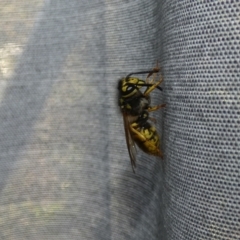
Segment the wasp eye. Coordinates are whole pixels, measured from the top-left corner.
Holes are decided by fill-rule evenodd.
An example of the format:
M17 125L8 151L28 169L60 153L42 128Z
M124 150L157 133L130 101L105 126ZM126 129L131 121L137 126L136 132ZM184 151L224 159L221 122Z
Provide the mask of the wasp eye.
M128 85L127 89L126 89L129 93L129 91L133 91L135 89L134 85Z

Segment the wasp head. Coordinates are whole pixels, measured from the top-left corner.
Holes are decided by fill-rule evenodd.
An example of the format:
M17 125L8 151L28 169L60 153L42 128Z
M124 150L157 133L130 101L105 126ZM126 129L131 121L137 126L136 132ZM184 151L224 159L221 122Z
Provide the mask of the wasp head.
M145 83L146 82L138 78L132 77L128 77L130 78L123 78L119 80L118 89L119 90L122 97L127 98L131 97L138 93L140 88L142 88L144 85Z

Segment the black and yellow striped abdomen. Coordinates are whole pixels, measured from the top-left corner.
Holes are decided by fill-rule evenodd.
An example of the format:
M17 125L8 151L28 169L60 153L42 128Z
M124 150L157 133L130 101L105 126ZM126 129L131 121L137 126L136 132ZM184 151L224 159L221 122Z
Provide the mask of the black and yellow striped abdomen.
M160 137L158 133L156 128L148 122L147 122L142 126L135 122L136 123L132 123L130 127L130 131L132 138L141 150L149 154L161 157L162 158L163 157L162 153L160 149Z

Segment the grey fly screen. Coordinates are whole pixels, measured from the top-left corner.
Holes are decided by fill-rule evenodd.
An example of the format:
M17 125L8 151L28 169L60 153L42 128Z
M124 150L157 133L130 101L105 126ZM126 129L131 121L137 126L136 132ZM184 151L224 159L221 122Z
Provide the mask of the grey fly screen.
M19 240L33 239L82 240L88 239L105 240L240 240L240 187L239 183L240 155L240 1L141 0L115 0L111 1L97 0L21 0L1 0L0 5L0 200L0 239ZM164 160L138 151L136 175L132 171L125 140L123 120L117 105L117 80L134 71L148 70L155 66L158 59L164 78L163 91L154 90L151 95L153 104L166 103L166 108L150 114L157 119L156 127L160 134ZM147 76L141 75L142 80Z

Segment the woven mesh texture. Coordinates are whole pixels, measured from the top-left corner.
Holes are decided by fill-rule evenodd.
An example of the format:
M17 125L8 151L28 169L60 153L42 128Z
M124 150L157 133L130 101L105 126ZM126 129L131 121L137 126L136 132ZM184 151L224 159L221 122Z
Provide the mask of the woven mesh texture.
M240 5L239 1L213 1L208 3L200 1L166 1L163 5L163 27L162 38L164 66L166 79L165 83L166 101L168 105L164 121L164 128L166 132L164 136L166 164L166 176L167 188L164 192L165 214L165 220L167 224L169 239L239 239L240 235L239 214L240 203L239 199L240 137L240 73L239 69L240 43L240 22L239 17Z
M1 0L0 5L0 203L0 239L22 240L31 239L83 240L87 239L106 240L158 240L162 239L181 240L211 240L215 239L234 240L240 239L239 215L240 123L240 62L240 1L236 1L122 0L107 1L101 0L30 0ZM153 104L166 103L166 108L150 114L157 119L156 127L161 136L164 161L138 150L136 174L133 175L126 146L122 118L116 103L118 79L131 72L152 69L157 59L164 75L163 91L154 91L151 96Z

